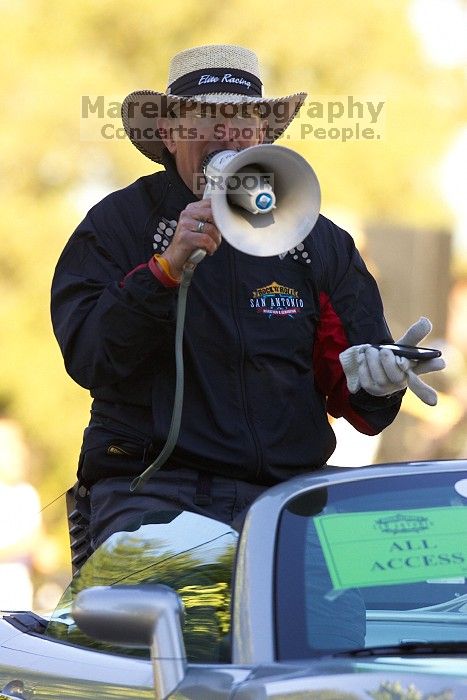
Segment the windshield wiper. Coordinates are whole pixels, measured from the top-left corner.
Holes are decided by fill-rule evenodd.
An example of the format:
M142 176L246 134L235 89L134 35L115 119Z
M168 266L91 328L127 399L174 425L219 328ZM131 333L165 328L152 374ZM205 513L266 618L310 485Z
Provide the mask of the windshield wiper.
M362 657L403 655L451 654L452 653L461 654L459 653L467 654L467 641L404 641L399 644L365 648L336 653L335 656L351 656Z

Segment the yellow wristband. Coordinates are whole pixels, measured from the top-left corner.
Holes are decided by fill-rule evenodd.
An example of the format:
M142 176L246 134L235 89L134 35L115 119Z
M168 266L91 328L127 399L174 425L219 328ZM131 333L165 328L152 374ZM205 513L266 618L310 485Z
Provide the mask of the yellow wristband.
M169 262L159 254L155 254L153 257L162 269L166 275L170 278L170 280L178 284L180 280L176 278L172 275Z

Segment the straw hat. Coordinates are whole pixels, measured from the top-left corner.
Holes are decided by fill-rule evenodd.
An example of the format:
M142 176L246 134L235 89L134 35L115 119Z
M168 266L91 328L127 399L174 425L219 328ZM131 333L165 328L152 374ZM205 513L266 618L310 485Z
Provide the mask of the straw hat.
M153 161L161 162L164 145L157 127L157 119L161 117L182 120L193 115L223 118L251 115L253 109L266 123L264 143L272 143L284 132L298 112L306 97L306 92L295 93L284 97L270 98L263 97L258 58L253 51L236 45L208 45L189 49L176 54L170 62L167 92L157 92L150 90L138 90L128 95L122 105L122 118L125 131L136 148Z

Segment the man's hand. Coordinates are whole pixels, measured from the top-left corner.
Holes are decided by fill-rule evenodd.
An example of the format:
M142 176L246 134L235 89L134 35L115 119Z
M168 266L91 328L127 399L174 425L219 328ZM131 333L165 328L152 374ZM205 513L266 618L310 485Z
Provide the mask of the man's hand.
M370 394L376 396L386 396L408 387L427 405L436 405L437 401L436 391L421 380L418 375L444 369L445 363L442 358L422 361L415 361L396 356L388 349L379 350L367 344L354 346L341 353L339 357L346 376L349 393L356 393L361 387ZM398 340L396 344L417 345L431 332L432 323L426 318L422 317L407 330L403 337Z
M175 279L181 279L184 265L192 253L198 249L204 249L210 256L216 251L221 242L221 235L213 221L210 198L188 204L181 213L175 233L170 244L162 255L169 263L171 274Z

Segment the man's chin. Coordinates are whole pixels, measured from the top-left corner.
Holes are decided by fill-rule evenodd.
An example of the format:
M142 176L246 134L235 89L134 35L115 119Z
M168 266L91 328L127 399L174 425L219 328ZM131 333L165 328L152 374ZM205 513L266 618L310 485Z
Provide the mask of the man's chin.
M199 166L198 172L195 172L193 176L193 185L191 189L195 195L201 199L203 198L204 193L206 185L206 179L202 167Z

